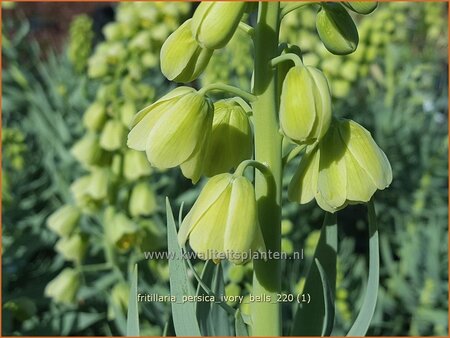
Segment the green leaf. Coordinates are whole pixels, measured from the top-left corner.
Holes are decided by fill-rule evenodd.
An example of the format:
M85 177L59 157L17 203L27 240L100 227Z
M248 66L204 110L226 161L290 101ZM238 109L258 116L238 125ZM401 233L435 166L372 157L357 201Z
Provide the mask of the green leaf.
M138 278L137 265L134 265L134 270L131 277L131 284L129 298L129 302L127 318L127 336L139 336L139 316L137 298L137 280Z
M322 333L321 336L330 336L333 328L335 311L334 306L334 300L332 292L325 271L317 258L316 257L315 262L319 271L322 284L324 300L325 310L325 317L322 329Z
M236 336L248 336L248 331L245 323L240 310L238 308L235 314L235 330Z
M220 307L218 304L214 304L211 311L211 319L214 325L215 335L220 336L232 336L232 328L229 320L228 315L224 308ZM225 295L225 291L223 275L223 271L221 263L216 265L214 273L212 284L212 290L216 296L221 298ZM222 301L217 299L216 299L216 301Z
M194 295L193 289L188 279L186 266L183 260L181 259L182 255L181 249L178 244L177 237L177 232L175 222L170 204L168 199L166 199L167 227L168 245L169 257L175 258L169 260L170 288L171 295L176 297L177 302L171 302L173 320L175 331L178 336L201 336L200 329L197 322L196 315L195 306L193 302L181 302L183 296L190 295Z
M209 302L197 302L196 305L196 311L197 319L203 336L214 336L214 326L210 316L211 309L213 305ZM202 272L201 279L207 286L211 286L214 272L215 268L215 264L212 260L208 260L205 264ZM203 296L208 294L204 289L199 283L197 287L197 296Z
M367 287L361 309L356 319L348 333L347 336L364 336L367 332L375 310L377 299L379 284L379 250L378 229L375 210L373 200L372 200L367 203L369 224L369 273Z
M326 311L325 297L324 292L325 288L316 287L321 284L323 285L320 272L317 264L311 264L305 283L303 293L308 293L312 301L309 303L300 303L295 314L292 330L292 335L297 336L320 336L324 331L328 331L329 322L334 322L334 311ZM334 299L336 283L336 267L337 245L337 223L336 214L326 213L319 240L314 255L314 261L318 260L328 281L328 287L330 294L330 298Z

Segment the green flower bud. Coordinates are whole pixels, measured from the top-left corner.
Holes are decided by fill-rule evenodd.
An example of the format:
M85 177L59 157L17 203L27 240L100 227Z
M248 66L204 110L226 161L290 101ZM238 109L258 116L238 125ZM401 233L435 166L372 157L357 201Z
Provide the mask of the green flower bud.
M192 20L192 31L193 35L200 45L209 49L219 49L224 47L229 42L237 28L245 10L245 2L201 2L194 14Z
M141 177L150 175L152 173L152 169L150 166L144 153L133 150L126 150L124 157L124 165L123 174L126 179L130 181L135 181Z
M70 304L74 303L76 295L78 291L80 284L80 278L79 273L75 270L70 268L66 268L57 276L51 281L47 285L44 291L45 296L52 298L55 302L60 303Z
M151 32L149 31L141 31L129 41L128 48L133 52L141 52L147 50L151 47L152 41Z
M79 221L81 215L79 209L72 205L64 205L54 212L50 216L47 220L47 227L60 236L68 236L74 229L77 225Z
M104 221L104 229L106 238L108 242L115 247L120 251L124 252L128 250L137 242L138 238L138 233L139 229L137 225L130 219L122 213L116 213L112 208L108 208L105 212Z
M184 23L174 32L170 35L164 43L161 49L161 70L165 77L172 81L184 83L190 82L196 79L205 69L214 51L208 49L202 48L196 41L192 35L191 26L191 18Z
M88 107L84 114L83 119L83 124L85 128L91 131L97 131L102 128L107 117L106 112L105 105L100 102L96 101Z
M322 8L317 15L316 20L316 27L320 38L327 49L333 54L342 55L350 54L356 50L359 40L357 29L351 17L342 5L338 3L326 2L328 3L322 3Z
M245 267L244 267L240 265L232 265L229 267L228 274L229 280L234 283L239 283L244 279L245 273Z
M241 290L240 286L234 283L232 283L225 286L225 295L229 297L236 297L240 295L241 294ZM232 301L228 301L226 302L230 305L234 305L236 302L236 300Z
M84 135L81 139L74 144L71 150L71 154L86 168L88 168L94 165L99 164L103 156L103 151L99 145L97 135L89 133Z
M377 7L379 2L375 1L352 1L350 2L344 2L343 4L348 8L357 13L365 15L372 13Z
M228 172L229 170L234 169L243 161L251 158L252 154L252 133L249 119L246 113L242 107L232 99L228 100L221 100L214 103L214 115L211 134L208 140L207 150L204 160L204 172L206 176L210 177L220 173Z
M331 96L329 86L326 77L318 69L307 66L295 66L290 69L284 81L280 101L280 122L283 133L295 142L300 144L314 142L322 137L326 132L329 126L331 118Z
M179 87L163 97L153 104L140 111L135 117L132 123L132 129L128 135L128 146L133 149L146 152L148 160L153 166L163 169L177 166L190 159L204 143L205 136L211 131L213 106L210 100L192 88L186 87Z
M281 251L287 253L287 254L291 254L294 252L294 248L293 244L291 240L287 238L282 238L281 241Z
M202 260L210 259L219 260L226 258L236 264L242 264L250 258L249 254L251 250L265 250L262 234L257 219L255 193L252 183L245 177L237 177L231 174L226 173L212 177L204 187L193 207L182 222L178 235L178 241L183 247L188 238L191 247Z
M120 149L124 143L125 140L126 130L122 123L118 120L109 120L105 125L101 134L100 139L100 145L104 150L112 151Z
M140 216L146 216L150 215L155 212L157 205L155 194L147 182L140 182L133 187L129 201L129 209L131 216L135 217Z
M349 204L363 203L368 202L377 189L382 190L389 186L392 181L392 172L390 164L386 156L373 139L368 131L354 121L348 120L335 120L329 130L318 146L308 150L302 159L298 169L289 185L289 198L301 204L307 203L314 198L322 209L333 213L343 208Z
M105 35L106 40L111 41L115 41L123 39L123 27L121 23L114 22L108 24L104 26L103 31L104 37Z
M282 235L287 235L291 233L293 228L293 223L288 219L283 219L281 222L281 231Z
M63 256L65 260L72 261L78 264L80 264L84 257L87 249L87 238L80 234L76 234L69 237L64 237L58 240L55 246L56 251Z

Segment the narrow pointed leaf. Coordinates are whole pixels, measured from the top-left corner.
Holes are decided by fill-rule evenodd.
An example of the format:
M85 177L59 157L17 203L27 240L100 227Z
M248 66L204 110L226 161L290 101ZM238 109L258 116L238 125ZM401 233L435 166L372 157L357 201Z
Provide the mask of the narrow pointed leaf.
M137 282L138 276L137 269L137 265L135 265L132 276L131 280L131 284L129 298L129 302L127 318L127 336L139 336L139 316L137 298Z
M361 309L347 336L364 336L367 332L375 310L377 299L379 284L379 248L378 229L375 210L373 200L371 200L367 205L368 209L369 227L369 273L367 287Z
M317 266L321 279L323 292L325 308L325 313L321 336L330 336L333 327L335 311L334 306L334 298L325 271L317 258L316 257L315 262Z

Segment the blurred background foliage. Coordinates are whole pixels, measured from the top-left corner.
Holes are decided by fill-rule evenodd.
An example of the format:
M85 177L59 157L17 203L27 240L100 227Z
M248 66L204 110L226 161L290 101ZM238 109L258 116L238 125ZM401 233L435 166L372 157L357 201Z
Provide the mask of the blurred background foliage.
M145 260L144 251L166 251L164 199L168 195L177 210L183 201L188 211L203 185L194 186L175 169L162 172L150 168L144 154L127 149L125 143L128 124L135 113L171 88L159 69L159 51L163 42L193 11L193 4L185 3L142 3L94 4L83 13L70 16L70 25L53 44L36 33L46 29L44 19L20 6L3 6L2 179L2 293L3 335L125 335L130 271L136 262L139 267L139 292L168 295L168 275L167 260ZM390 188L375 195L381 235L381 284L376 312L369 335L446 335L448 330L448 244L448 185L448 120L447 5L439 2L414 3L382 3L373 14L365 17L355 15L360 35L360 45L354 54L343 57L330 54L322 45L315 31L315 10L310 8L290 13L285 19L281 33L282 41L298 44L302 50L304 62L323 69L330 81L335 114L354 119L369 129L392 163L394 180ZM364 206L351 206L338 213L340 237L336 302L337 312L336 335L345 334L359 309L367 275L367 226ZM301 293L305 275L317 242L324 213L313 202L302 207L288 201L284 195L282 248L288 253L304 250L305 260L287 260L284 265L283 291ZM214 82L227 82L249 90L253 63L251 41L239 31L228 46L216 52L204 74L193 86L197 87ZM141 335L172 334L169 303L140 303ZM253 265L233 266L223 261L227 295L249 294ZM290 326L295 304L283 306L285 328ZM46 4L55 13L66 13L72 4ZM288 163L284 177L286 186L292 176L296 163ZM249 311L246 303L239 305L244 314ZM195 267L200 269L203 262L196 262Z

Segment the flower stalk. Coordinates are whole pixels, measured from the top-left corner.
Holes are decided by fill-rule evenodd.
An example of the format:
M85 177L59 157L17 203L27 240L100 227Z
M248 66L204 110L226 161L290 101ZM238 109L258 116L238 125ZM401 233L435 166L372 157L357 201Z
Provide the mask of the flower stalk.
M252 104L254 121L255 143L255 160L266 165L273 175L273 185L269 185L262 173L258 171L255 174L255 189L258 212L258 217L265 242L266 249L279 253L281 245L281 205L282 138L278 130L277 113L277 90L275 74L270 65L270 61L277 56L278 46L280 4L276 2L259 2L258 20L255 30L255 53L254 84L253 93L258 97ZM276 293L280 291L281 281L281 270L280 261L274 260L254 260L253 294L258 296L265 295L271 298L273 302L255 302L251 304L252 332L253 336L281 336L281 315L280 306L276 301Z

